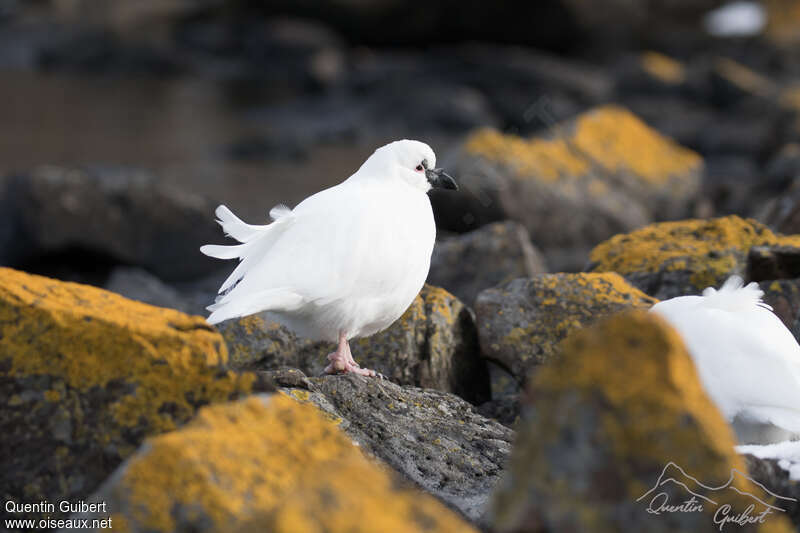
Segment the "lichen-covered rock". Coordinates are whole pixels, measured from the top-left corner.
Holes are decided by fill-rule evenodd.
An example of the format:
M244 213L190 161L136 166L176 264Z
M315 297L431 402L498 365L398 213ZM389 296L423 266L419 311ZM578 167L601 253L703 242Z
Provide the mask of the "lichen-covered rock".
M431 497L411 488L399 486L387 470L369 461L356 446L315 408L278 394L270 396L252 396L242 401L203 408L194 420L179 430L152 439L116 471L92 499L106 502L114 530L155 533L215 533L268 531L277 533L398 531L403 532L468 532L474 530L454 513Z
M540 253L531 243L529 234L523 226L513 221L508 221L490 224L466 234L447 238L437 242L432 255L428 283L446 289L468 305L472 305L481 290L497 286L517 278L531 276L547 272L544 260Z
M628 231L653 221L686 216L699 187L703 164L701 157L662 136L625 109L607 105L585 113L572 121L554 126L548 136L527 139L486 129L475 132L464 143L451 165L464 192L458 195L438 196L434 198L438 222L446 229L461 231L500 219L511 219L522 223L529 231L534 243L542 249L551 267L558 270L583 268L586 254L593 245L617 233Z
M744 477L745 465L734 449L734 435L702 388L693 363L677 333L658 317L637 310L617 315L571 336L565 343L563 356L540 368L530 386L532 398L529 409L518 426L519 433L504 481L494 500L492 527L497 533L529 531L589 531L593 532L644 531L719 532L719 517L739 515L752 503L752 515L759 516L765 505L738 491L746 491L769 502L768 495ZM762 524L745 524L746 531L791 531L780 513L772 511ZM697 494L692 511L672 512L662 509L662 504L679 506L693 496L685 489L690 488ZM699 483L725 489L705 490ZM668 482L670 477L686 485ZM661 510L660 515L647 510Z
M476 314L482 355L508 369L514 378L522 384L534 367L550 359L559 352L559 343L570 333L593 322L599 318L630 308L649 308L658 301L629 284L619 275L612 273L598 274L594 273L560 274L542 275L527 279L518 279L504 286L482 292L476 302Z
M226 371L227 351L223 340L202 318L134 302L101 289L49 279L4 268L0 270L0 441L7 452L0 454L0 483L3 499L20 502L78 500L91 492L147 436L172 430L193 416L199 405L225 400L253 390L255 375Z
M443 289L426 284L404 315L386 330L370 337L351 341L351 347L355 360L362 366L376 370L397 383L435 389L454 393L474 403L484 402L490 398L489 376L484 362L480 357L476 327L470 311L455 297ZM270 370L285 366L298 368L308 375L319 375L327 364L326 355L336 349L332 343L313 343L305 339L298 339L288 330L270 319L268 313L225 322L218 326L228 345L232 367L240 368Z
M597 246L590 254L591 263L588 269L594 272L617 272L648 294L660 299L698 293L710 286L718 286L732 274L744 275L748 253L753 246L777 245L800 246L800 236L784 236L775 234L762 224L752 219L743 219L734 215L710 220L695 219L653 224L627 234L617 235Z
M399 386L388 382L347 375L310 378L309 388L292 386L283 388L286 393L301 401L310 401L318 406L364 449L379 458L422 488L461 512L473 522L485 525L486 503L511 450L512 430L475 412L472 406L454 395L438 391Z

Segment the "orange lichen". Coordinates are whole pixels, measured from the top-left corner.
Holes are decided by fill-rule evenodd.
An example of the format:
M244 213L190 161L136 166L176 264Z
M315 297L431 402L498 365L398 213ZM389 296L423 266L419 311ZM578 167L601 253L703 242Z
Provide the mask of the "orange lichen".
M641 55L640 59L642 67L647 73L665 83L674 85L683 83L686 79L686 71L684 65L680 62L670 57L658 52L652 51L646 51Z
M699 155L662 136L625 109L615 106L606 106L578 116L572 128L555 127L556 137L552 139L533 138L526 139L513 135L506 135L490 129L481 129L471 135L464 144L467 153L485 158L508 167L521 176L531 177L546 182L583 177L596 168L610 174L630 173L647 183L662 185L673 179L693 173L703 163ZM596 183L592 189L598 191Z
M800 236L790 236L776 235L765 226L752 219L743 219L735 215L711 220L694 219L653 224L627 234L617 235L595 247L590 254L590 259L595 265L593 270L600 272L615 272L625 275L630 273L686 270L692 273L691 281L697 288L704 288L718 282L720 278L728 275L743 267L744 258L751 247L761 245L797 245L800 241Z
M409 489L399 489L385 470L366 459L357 447L313 406L299 403L281 394L267 398L251 397L246 400L202 409L195 420L180 430L152 439L145 450L130 460L118 485L112 488L112 497L127 499L125 508L132 510L127 520L138 523L140 529L162 532L173 531L178 520L195 520L210 524L209 531L266 530L287 533L393 531L474 531L471 527L431 497ZM427 518L434 527L424 528L418 522Z
M105 386L110 382L131 384L134 388L107 407L119 427L136 426L145 421L150 433L174 429L177 422L188 418L195 411L194 403L224 400L237 393L250 391L254 375L239 375L223 370L228 356L223 340L202 318L129 300L108 291L74 283L68 283L3 268L0 272L0 333L8 349L3 354L10 362L9 377L45 375L63 380L66 386L79 391ZM56 401L56 392L48 391L44 396L50 401ZM168 412L161 408L168 405Z

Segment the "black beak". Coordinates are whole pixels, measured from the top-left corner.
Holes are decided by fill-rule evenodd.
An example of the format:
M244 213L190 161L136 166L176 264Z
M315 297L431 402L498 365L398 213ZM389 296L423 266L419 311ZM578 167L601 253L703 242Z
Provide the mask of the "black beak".
M433 188L438 188L454 190L458 190L458 186L454 179L440 168L430 169L425 170L427 179Z

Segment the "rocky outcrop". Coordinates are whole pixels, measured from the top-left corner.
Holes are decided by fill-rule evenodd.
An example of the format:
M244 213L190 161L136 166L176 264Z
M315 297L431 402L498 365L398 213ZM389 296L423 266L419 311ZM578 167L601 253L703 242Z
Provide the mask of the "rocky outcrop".
M375 370L396 383L435 389L454 393L474 403L482 403L490 398L489 376L484 362L480 357L476 327L470 311L455 297L443 289L426 285L403 316L387 329L373 336L351 342L351 347L354 357L361 365ZM271 370L286 366L297 368L309 375L319 375L327 364L326 355L336 349L332 343L313 343L304 339L298 339L286 328L271 320L267 313L224 322L218 326L229 348L231 364L234 368Z
M461 512L472 521L485 526L486 520L486 503L511 450L512 431L496 422L477 414L472 406L454 395L438 391L398 386L392 383L350 375L303 379L293 376L275 376L277 384L289 395L301 401L312 402L325 412L363 449L374 455L422 488Z
M482 356L507 368L520 385L524 382L533 368L551 359L560 351L559 344L570 333L594 322L599 318L632 308L648 308L657 302L627 282L617 274L580 273L576 274L546 274L527 279L518 279L504 286L482 292L476 301L476 312Z
M3 449L15 452L0 454L0 482L4 499L19 502L77 500L84 498L147 437L174 429L192 417L199 406L238 397L258 387L255 374L227 371L227 350L223 339L202 318L134 302L104 290L45 278L3 268L0 272L0 394L0 441Z
M519 433L503 483L494 500L492 527L496 532L543 531L587 531L598 532L631 531L719 531L719 517L740 515L752 504L751 516L770 511L763 524L749 524L753 531L791 531L782 514L768 509L764 503L778 505L768 493L745 477L745 464L734 450L734 435L704 392L694 366L679 336L659 318L643 312L630 312L607 319L570 337L565 343L563 356L540 368L530 386L532 399L519 426ZM676 513L661 506L681 505L694 496L695 505Z
M213 205L198 195L161 184L153 174L131 169L95 168L85 169L45 166L11 178L0 198L2 221L0 225L0 265L15 266L53 254L73 252L98 256L106 260L144 267L163 279L172 280L196 277L213 272L219 268L219 264L199 254L199 246L219 239L219 229L213 221Z
M446 289L468 305L472 305L480 291L503 284L520 277L527 277L548 272L542 255L532 244L527 230L519 224L511 221L490 224L462 235L450 237L437 242L432 255L428 283Z
M704 162L697 154L676 144L650 128L628 111L620 107L609 106L593 109L568 122L552 126L548 135L527 139L489 129L479 130L469 137L455 156L453 171L462 187L463 194L437 197L435 203L439 223L448 229L459 231L500 219L514 219L526 227L537 246L541 247L550 265L557 270L568 268L579 269L583 266L585 254L595 244L617 233L628 231L653 221L686 216L699 187Z
M595 272L617 272L646 293L660 299L698 293L710 286L718 286L732 274L744 275L746 269L748 253L753 246L800 245L800 237L775 234L760 222L734 216L705 220L687 220L654 224L627 234L618 235L602 243L592 250L588 270Z
M194 533L264 531L291 533L302 531L355 532L382 531L425 532L473 532L472 527L430 496L399 484L388 471L370 461L331 421L327 420L312 406L304 405L282 395L252 397L239 402L203 408L192 422L181 429L152 439L118 469L92 499L106 503L114 527L133 532Z

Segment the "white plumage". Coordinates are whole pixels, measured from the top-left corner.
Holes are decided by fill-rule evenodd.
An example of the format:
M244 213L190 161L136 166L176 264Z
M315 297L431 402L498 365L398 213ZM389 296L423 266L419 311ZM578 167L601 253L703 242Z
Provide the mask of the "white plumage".
M269 212L273 222L266 225L250 225L243 222L223 205L215 211L225 233L242 244L231 246L207 245L200 248L204 254L221 259L239 259L240 263L220 288L221 296L208 309L212 312L208 319L211 324L266 310L299 335L312 339L341 341L336 357L352 360L346 340L375 333L391 325L409 306L422 287L427 276L435 237L435 225L430 202L426 193L434 186L455 189L455 181L435 167L435 155L428 145L417 141L403 140L381 147L349 178L340 184L310 196L292 210L279 205Z
M744 286L741 278L735 275L726 281L720 290L708 287L701 296L688 296L673 298L656 304L651 310L665 318L682 336L695 363L705 389L727 419L731 422L735 418L762 424L771 424L792 433L800 433L800 347L791 333L769 307L761 301L763 293L755 282Z

